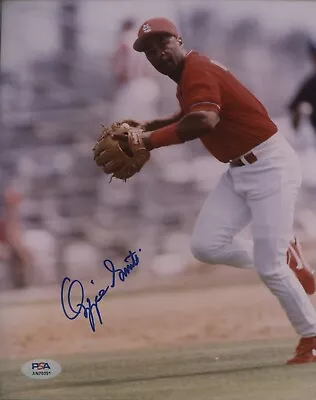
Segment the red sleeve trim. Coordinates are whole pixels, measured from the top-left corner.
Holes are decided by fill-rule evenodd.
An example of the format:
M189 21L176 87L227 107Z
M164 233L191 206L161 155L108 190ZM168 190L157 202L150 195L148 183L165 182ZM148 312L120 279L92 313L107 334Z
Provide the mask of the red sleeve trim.
M182 143L177 134L177 123L173 123L162 128L156 130L151 133L150 138L150 143L152 144L153 148L157 148Z

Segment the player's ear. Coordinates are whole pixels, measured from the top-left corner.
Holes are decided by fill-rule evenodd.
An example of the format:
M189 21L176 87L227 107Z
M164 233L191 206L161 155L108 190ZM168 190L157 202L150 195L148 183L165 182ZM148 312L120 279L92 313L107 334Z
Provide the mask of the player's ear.
M177 41L181 47L183 44L183 40L181 36L180 35L177 39Z

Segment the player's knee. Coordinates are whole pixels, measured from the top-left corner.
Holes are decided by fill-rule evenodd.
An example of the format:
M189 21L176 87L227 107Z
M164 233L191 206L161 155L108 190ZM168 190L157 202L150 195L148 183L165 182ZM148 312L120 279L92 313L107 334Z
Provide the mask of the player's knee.
M257 266L257 268L259 276L263 282L269 282L282 280L284 279L286 275L290 274L292 272L286 266L282 265L278 266L265 265L261 266Z
M197 243L192 242L191 245L191 251L194 257L198 260L202 262L206 262L207 257L205 248L199 244Z
M218 247L206 245L205 243L198 241L193 238L191 242L191 251L194 257L199 261L211 264L217 264L221 262L220 252Z

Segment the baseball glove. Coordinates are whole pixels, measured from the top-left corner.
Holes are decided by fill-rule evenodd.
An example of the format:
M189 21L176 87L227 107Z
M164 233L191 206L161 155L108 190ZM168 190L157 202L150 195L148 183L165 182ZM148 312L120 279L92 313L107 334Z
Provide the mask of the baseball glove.
M143 166L150 159L150 153L145 147L142 138L142 129L130 126L126 123L121 123L117 122L108 127L103 126L101 137L99 139L93 149L94 159L97 165L103 168L104 172L107 174L111 174L111 181L113 177L125 181L140 171ZM116 134L124 134L124 141L115 139L112 137Z

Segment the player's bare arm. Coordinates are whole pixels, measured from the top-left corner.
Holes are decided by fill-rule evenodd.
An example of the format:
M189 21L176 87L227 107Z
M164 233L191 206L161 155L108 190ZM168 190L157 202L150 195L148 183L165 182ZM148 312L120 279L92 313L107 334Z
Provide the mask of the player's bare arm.
M179 111L169 116L158 119L159 118L149 121L137 121L133 119L125 119L119 122L122 124L125 123L132 127L141 127L143 130L148 131L153 131L171 124L177 122L181 119L183 115L181 111Z
M173 129L178 139L177 143L182 143L196 139L211 133L220 119L217 113L213 111L195 111L197 112L192 112L184 116L176 125ZM165 135L164 132L155 131L153 132L143 132L143 141L145 146L147 150L151 151L155 148L162 147L158 144L162 141L153 140L151 139L153 135ZM177 144L172 142L168 145Z
M181 111L178 112L170 116L159 119L157 119L150 121L146 122L143 124L143 128L147 131L153 131L159 129L176 122L180 121L183 115Z
M179 138L182 142L190 141L201 137L207 134L211 134L211 132L215 127L220 120L219 116L216 112L212 111L195 111L197 112L192 112L184 116L177 125L177 134Z
M213 111L197 111L186 114L178 123L174 122L162 127L168 130L159 130L162 128L157 128L157 130L151 131L142 131L142 138L145 148L150 151L156 148L163 146L187 142L212 133L212 131L220 120L219 115ZM119 140L123 146L128 146L128 137L123 133L116 133L112 135L113 139ZM169 141L164 138L169 135L169 129L170 131L170 137L174 137L176 139Z

